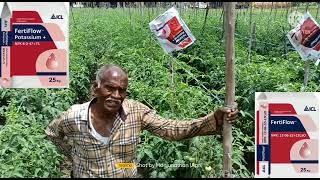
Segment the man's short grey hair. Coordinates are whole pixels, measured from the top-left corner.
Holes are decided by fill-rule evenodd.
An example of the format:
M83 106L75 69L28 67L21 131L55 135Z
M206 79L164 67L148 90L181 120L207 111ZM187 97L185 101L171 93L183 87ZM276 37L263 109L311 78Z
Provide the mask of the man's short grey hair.
M109 65L105 65L98 69L98 70L96 74L96 81L98 85L98 89L100 87L104 72L109 69L112 68L117 68L122 70L126 75L128 74L127 71L119 66L112 64L107 64Z

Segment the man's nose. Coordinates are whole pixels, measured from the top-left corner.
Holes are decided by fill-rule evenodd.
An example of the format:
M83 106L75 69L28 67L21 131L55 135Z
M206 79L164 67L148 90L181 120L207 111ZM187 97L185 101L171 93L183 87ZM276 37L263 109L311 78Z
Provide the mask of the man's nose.
M114 91L113 91L111 95L112 95L113 98L119 98L117 99L121 98L120 94L118 89Z

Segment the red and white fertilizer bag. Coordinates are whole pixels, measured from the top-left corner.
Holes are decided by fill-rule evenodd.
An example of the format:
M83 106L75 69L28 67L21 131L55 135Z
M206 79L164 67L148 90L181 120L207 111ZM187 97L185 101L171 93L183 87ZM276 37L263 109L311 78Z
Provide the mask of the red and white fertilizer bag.
M188 47L193 44L196 39L194 37L185 23L180 17L178 11L173 7L172 7L149 23L150 28L151 30L155 35L164 51L169 54L170 53L174 51L176 51L187 48Z
M0 88L67 88L69 85L68 73L69 65L68 61L69 55L69 33L69 3L61 2L3 2L0 4L1 12L1 31L0 40L1 52L0 75Z
M304 61L311 60L316 60L320 58L320 27L318 23L313 19L311 15L307 12L303 16L296 27L290 31L287 35L288 38L291 43L296 50L297 50L301 57Z

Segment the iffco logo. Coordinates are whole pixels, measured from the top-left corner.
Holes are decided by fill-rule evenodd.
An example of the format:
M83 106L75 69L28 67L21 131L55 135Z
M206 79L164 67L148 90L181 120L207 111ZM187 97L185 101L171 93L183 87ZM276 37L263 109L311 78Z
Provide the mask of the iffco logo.
M306 106L304 109L304 111L316 111L316 108L314 107L310 107Z
M54 15L54 13L51 17L51 19L63 19L62 15Z

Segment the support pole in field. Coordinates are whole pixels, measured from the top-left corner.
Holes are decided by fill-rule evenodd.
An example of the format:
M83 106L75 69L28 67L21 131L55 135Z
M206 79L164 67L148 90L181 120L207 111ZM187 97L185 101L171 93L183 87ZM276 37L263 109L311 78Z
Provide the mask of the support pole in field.
M152 21L151 20L150 13L150 6L149 4L147 8L148 14L148 22Z
M71 13L72 19L73 20L72 25L77 29L76 23L77 24L74 18L72 5L70 9Z
M268 18L268 22L270 22L270 19L272 15L273 5L273 1L271 4L271 8L269 17ZM269 29L271 23L268 23L267 30L268 33Z
M198 4L198 8L197 6L195 10L197 11L195 11L196 19L197 21L198 17L198 11L200 4ZM198 3L199 3L199 2L198 1Z
M252 28L252 18L253 6L253 2L250 2L250 9L249 22L250 28Z
M275 21L277 14L277 8L278 10L277 4L275 4L275 8L274 19ZM276 1L276 3L277 3L277 2Z
M159 14L160 10L159 11L160 6L160 2L156 2L156 14Z
M239 14L238 12L236 15L235 25L235 29L237 29L238 21L239 16L238 18Z
M284 16L283 5L281 1L280 3L280 10L279 14L281 14L282 18Z
M309 8L309 2L307 2L306 7L305 13L306 12L307 12Z
M305 88L308 84L308 80L310 65L310 61L305 61L304 68L304 86Z
M202 33L201 34L205 33L204 32L207 19L209 10L209 3L207 3L207 5L205 15L204 21L202 29Z
M253 2L251 2L250 5L250 15L249 19L250 31L249 48L248 53L248 63L252 62L251 61L251 57L252 45L253 33L254 35L253 29L252 16Z
M130 8L131 10L131 5L130 3L128 8L129 14L129 20L131 29L133 30L132 19L131 11Z
M222 29L224 27L225 21L224 14L225 16L225 8L223 8L221 13L220 20L220 22L222 18ZM225 33L223 32L225 31L222 31L221 36L220 40L221 39L222 41Z
M289 59L288 56L288 52L287 41L286 32L284 26L282 26L283 39L284 41L283 40L284 46L285 59L289 60L287 59Z
M143 32L143 27L144 13L143 14L144 6L144 2L140 2L139 4L140 18L141 32L142 34Z
M317 3L317 9L315 18L318 19L319 6L319 3Z
M253 22L253 26L252 37L252 47L250 47L254 50L255 50L256 42L256 22Z
M193 2L193 20L195 17L195 8L196 2Z
M289 17L288 16L289 8L291 7L287 7L286 9L286 13L285 18Z
M171 78L170 83L171 81L171 90L172 92L171 101L170 108L171 106L171 110L174 114L176 111L176 103L177 105L176 98L176 92L174 76L175 72L174 58L175 58L173 54L170 54L170 60L169 64L170 68L169 66L170 69L169 69L171 77L169 78Z
M224 26L225 30L226 52L226 93L225 106L234 106L235 96L235 76L234 72L235 54L234 46L235 16L235 2L224 2L225 13L225 17ZM223 174L224 178L232 178L232 138L233 140L232 133L232 125L223 121L223 147L224 151L223 168ZM225 115L224 119L227 117Z

